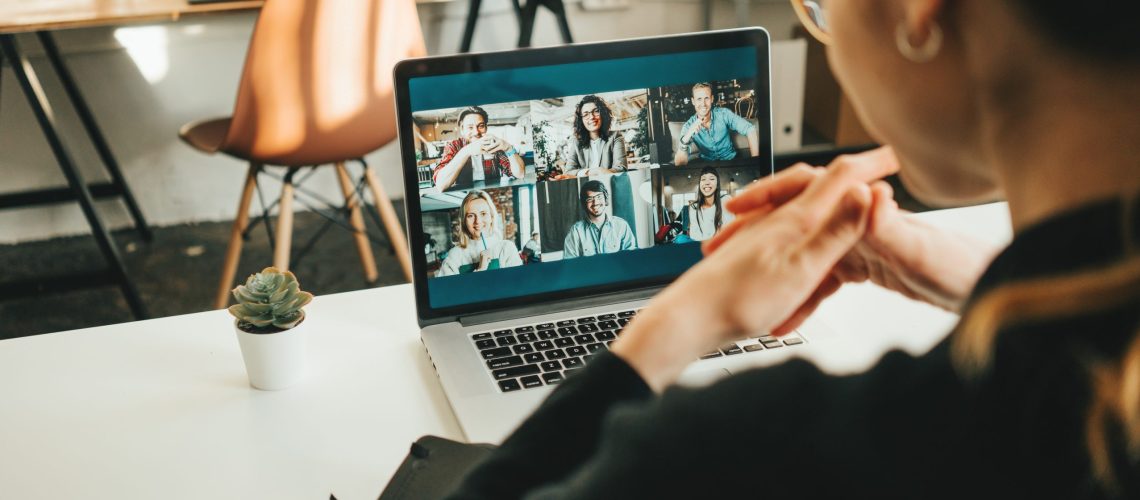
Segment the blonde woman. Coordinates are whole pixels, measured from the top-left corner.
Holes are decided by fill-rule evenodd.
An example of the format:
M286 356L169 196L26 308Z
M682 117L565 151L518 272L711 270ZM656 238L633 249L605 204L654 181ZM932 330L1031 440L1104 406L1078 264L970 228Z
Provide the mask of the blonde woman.
M449 250L436 276L445 276L518 266L522 265L518 249L512 242L499 237L497 228L498 212L489 194L483 191L476 190L468 193L461 202L460 213L463 218L457 244Z
M1140 44L1138 3L1112 0L793 0L809 31L826 43L833 72L872 135L894 148L841 159L825 170L801 166L755 184L725 205L739 217L705 244L706 257L642 310L610 347L558 387L541 407L466 478L463 498L1027 498L1140 499L1140 118ZM730 340L759 332L788 333L844 282L865 280L961 313L963 318L946 340L924 355L889 352L868 372L835 378L802 361L741 373L702 389L667 389L692 360ZM909 191L928 203L960 204L1005 198L1015 238L995 259L993 250L923 224L898 211L888 185L876 180L897 170Z

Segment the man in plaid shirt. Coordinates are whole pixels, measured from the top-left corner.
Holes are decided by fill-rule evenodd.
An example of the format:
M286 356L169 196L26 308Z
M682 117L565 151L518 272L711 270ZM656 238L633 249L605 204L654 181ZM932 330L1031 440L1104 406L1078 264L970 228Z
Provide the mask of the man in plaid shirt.
M445 191L454 185L463 168L478 165L472 171L472 181L492 182L503 176L520 179L524 174L525 164L515 148L505 140L487 133L488 114L482 108L474 106L463 110L459 115L458 124L460 137L445 146L442 157L435 167L433 173L433 180L439 191Z

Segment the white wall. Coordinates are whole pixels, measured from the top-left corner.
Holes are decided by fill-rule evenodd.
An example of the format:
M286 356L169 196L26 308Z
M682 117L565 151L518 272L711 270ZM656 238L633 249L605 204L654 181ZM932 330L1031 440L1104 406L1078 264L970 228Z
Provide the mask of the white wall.
M55 33L59 45L151 225L160 226L194 222L233 220L246 165L225 155L204 156L177 140L178 127L193 120L230 114L255 13L192 17L176 23L63 31ZM6 60L0 76L0 193L66 185L12 73ZM628 9L585 12L575 0L568 4L568 18L576 41L583 42L695 31L702 29L700 3L690 0L631 0ZM35 240L90 231L77 204L66 204L0 211L0 244ZM88 182L107 178L56 80L52 79L34 36L22 35L18 40L39 72L60 121L65 142ZM420 5L420 17L430 54L457 52L467 11L465 0ZM507 0L485 0L472 46L473 51L512 49L518 37L514 14ZM777 39L787 37L795 17L784 0L752 0L748 24L765 25ZM400 198L402 185L398 166L398 148L394 143L368 156L390 195ZM562 43L552 14L540 8L533 39L535 47ZM114 229L131 224L121 202L108 200L97 204L106 223ZM735 3L719 0L714 3L713 28L736 27ZM331 171L306 183L332 200L341 195Z

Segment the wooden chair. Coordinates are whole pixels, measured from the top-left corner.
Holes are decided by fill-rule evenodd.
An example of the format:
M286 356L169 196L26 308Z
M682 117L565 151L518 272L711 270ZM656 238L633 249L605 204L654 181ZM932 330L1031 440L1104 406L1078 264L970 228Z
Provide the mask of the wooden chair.
M267 0L256 23L248 51L232 116L191 122L180 129L180 137L191 146L206 153L222 152L250 163L226 253L215 304L219 309L228 303L249 219L249 210L259 173L270 167L285 168L276 229L273 265L284 270L289 267L294 199L294 174L304 167L334 165L344 196L346 210L367 281L376 281L378 273L361 212L361 201L344 164L391 142L396 136L392 70L397 60L426 54L414 0ZM359 184L366 184L406 278L412 279L409 249L400 221L379 180L366 165Z

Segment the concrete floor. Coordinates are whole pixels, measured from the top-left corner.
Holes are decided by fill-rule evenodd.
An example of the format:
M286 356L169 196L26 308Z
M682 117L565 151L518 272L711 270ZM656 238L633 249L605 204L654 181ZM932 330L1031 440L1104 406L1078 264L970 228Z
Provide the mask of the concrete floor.
M119 231L114 234L128 270L152 318L211 310L232 222L220 222L155 228L153 241L146 243L133 231ZM0 301L0 339L100 326L134 320L118 287L107 286L86 290ZM0 283L78 271L90 271L107 267L91 236L76 236L15 245L0 245ZM310 252L291 265L304 290L320 295L362 289L370 286L365 281L352 235L334 225L321 235ZM256 227L245 244L237 275L239 281L271 264L272 255L268 237L264 227ZM384 286L406 282L385 238L369 218L366 223L383 244L372 244L380 274L379 281L371 286ZM323 225L324 219L311 212L296 213L293 243L294 255ZM396 208L403 218L402 202Z

